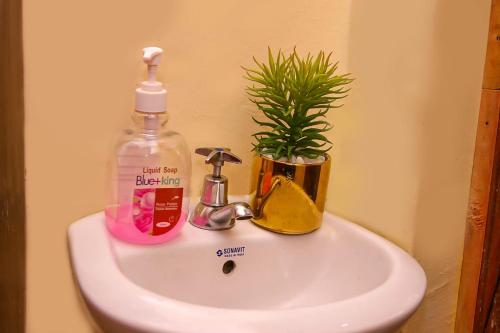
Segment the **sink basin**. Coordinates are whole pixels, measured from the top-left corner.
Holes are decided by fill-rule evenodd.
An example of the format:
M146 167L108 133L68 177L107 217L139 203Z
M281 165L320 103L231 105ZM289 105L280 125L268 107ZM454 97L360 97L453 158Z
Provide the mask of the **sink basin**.
M361 227L325 212L323 226L313 233L299 236L285 236L263 230L248 221L238 221L233 229L224 231L207 231L186 224L181 234L173 240L163 245L139 246L124 243L107 234L102 212L80 219L69 227L69 241L73 270L83 298L95 321L106 333L149 332L205 332L232 333L267 332L271 333L342 332L395 332L414 312L422 300L426 285L424 272L415 260L398 247Z

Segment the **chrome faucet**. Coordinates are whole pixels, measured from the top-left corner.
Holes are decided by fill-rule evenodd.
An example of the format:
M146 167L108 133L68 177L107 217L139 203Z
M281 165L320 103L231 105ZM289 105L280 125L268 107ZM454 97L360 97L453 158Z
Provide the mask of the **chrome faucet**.
M231 228L235 225L235 220L245 219L249 219L253 217L252 211L249 205L244 202L240 202L228 203L227 192L228 194L228 179L221 174L221 169L225 162L240 164L242 160L235 155L227 148L197 148L194 152L205 157L205 164L213 164L213 173L205 176L200 202L196 206L191 212L189 218L189 222L193 225L200 228L210 230L222 230Z

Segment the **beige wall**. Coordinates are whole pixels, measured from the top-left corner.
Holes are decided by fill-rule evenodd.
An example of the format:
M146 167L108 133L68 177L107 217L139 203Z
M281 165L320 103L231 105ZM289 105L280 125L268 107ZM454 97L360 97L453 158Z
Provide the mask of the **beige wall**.
M159 71L169 90L169 106L172 127L184 134L191 148L208 145L228 145L245 160L243 166L226 166L232 193L246 193L248 180L253 107L246 99L240 65L250 65L251 56L264 57L267 46L289 50L297 44L299 51L334 50L343 70L353 72L357 79L344 109L332 111L330 118L336 126L331 135L334 141L334 162L328 204L329 209L386 236L416 256L426 270L429 281L428 295L424 305L409 325L408 332L449 332L452 325L462 241L464 220L488 19L489 1L441 0L425 1L369 0L240 2L226 0L217 2L195 1L100 1L24 0L24 42L25 52L28 237L28 306L27 325L29 333L83 333L92 331L78 301L69 267L65 229L75 219L102 208L105 183L105 163L114 134L126 124L133 105L133 89L144 74L139 51L144 45L157 44L165 49L165 64ZM194 156L193 190L198 190L206 167Z

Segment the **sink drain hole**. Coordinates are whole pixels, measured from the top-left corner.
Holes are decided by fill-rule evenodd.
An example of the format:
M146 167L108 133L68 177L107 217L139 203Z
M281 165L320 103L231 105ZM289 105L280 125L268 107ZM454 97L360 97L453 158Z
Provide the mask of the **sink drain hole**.
M233 260L229 260L225 262L222 268L222 270L224 274L228 274L232 272L236 266L236 264Z

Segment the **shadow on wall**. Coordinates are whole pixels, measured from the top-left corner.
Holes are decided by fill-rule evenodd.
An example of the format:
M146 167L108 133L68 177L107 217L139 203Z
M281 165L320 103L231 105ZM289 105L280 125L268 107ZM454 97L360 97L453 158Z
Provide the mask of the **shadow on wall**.
M408 332L447 332L453 329L469 185L486 41L489 6L489 1L441 0L409 3L395 0L369 1L354 0L352 4L349 59L352 72L367 74L358 78L358 92L353 101L354 112L362 112L362 122L387 130L367 145L377 144L376 153L371 153L376 165L370 165L374 169L369 177L387 177L387 171L394 167L394 176L388 176L386 192L399 191L406 195L383 207L392 211L392 206L406 205L406 211L401 211L399 215L409 217L396 223L405 224L409 235L404 234L405 228L387 223L383 226L398 231L375 230L407 248L423 267L427 274L428 286L426 298L422 306L403 331ZM410 170L412 179L402 179L405 173L397 168ZM400 186L411 187L405 193Z
M455 314L458 292L468 198L481 89L482 76L485 56L490 2L484 0L473 3L466 1L445 0L436 2L434 17L432 41L432 58L428 71L434 74L427 86L427 98L424 105L424 112L419 120L421 136L419 144L419 178L420 182L417 200L416 223L413 245L413 253L426 270L429 283L425 302L409 326L411 330L417 332L432 329L436 332L443 332L451 330L454 324Z

